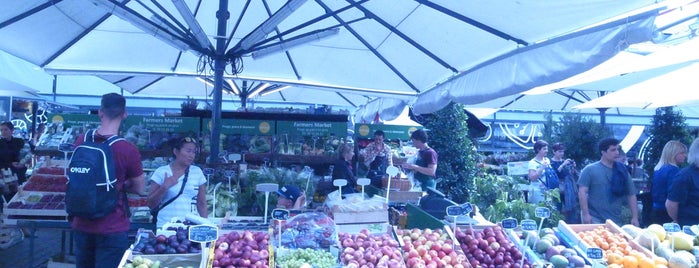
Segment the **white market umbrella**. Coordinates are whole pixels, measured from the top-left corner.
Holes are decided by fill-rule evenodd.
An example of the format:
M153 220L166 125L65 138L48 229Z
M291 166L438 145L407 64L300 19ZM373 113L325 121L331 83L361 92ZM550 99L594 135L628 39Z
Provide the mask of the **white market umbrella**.
M692 104L699 101L699 91L694 81L699 73L699 63L682 64L673 70L659 75L654 75L654 72L649 71L634 73L636 76L641 77L648 75L652 77L615 91L604 96L576 106L577 109L593 108L624 107L650 109L661 107Z
M216 104L221 101L223 79L227 77L266 83L301 85L393 95L399 97L419 97L421 106L437 110L451 101L488 99L512 94L586 70L619 52L619 45L645 41L650 38L654 18L663 5L653 0L607 1L592 2L585 0L557 2L525 1L504 1L494 5L489 1L410 0L310 1L189 1L41 0L6 3L0 13L0 49L56 74L104 75L128 77L143 75L212 77L216 81L213 122L221 119ZM212 144L219 138L215 123ZM454 91L441 98L444 89ZM503 73L520 74L502 78Z

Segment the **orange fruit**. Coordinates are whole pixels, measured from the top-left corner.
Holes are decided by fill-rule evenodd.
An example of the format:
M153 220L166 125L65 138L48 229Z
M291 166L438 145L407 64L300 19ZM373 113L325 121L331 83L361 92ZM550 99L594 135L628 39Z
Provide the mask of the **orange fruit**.
M607 260L608 264L623 264L623 255L616 253L607 253Z
M636 257L632 256L624 256L623 259L623 267L626 268L638 268L638 261Z
M643 258L638 259L638 267L641 268L653 268L655 267L655 263L652 259L647 257L643 257Z

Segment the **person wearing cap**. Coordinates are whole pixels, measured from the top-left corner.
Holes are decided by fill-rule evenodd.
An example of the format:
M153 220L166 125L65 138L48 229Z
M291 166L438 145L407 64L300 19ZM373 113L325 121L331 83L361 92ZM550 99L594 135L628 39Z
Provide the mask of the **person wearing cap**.
M305 193L301 191L297 186L291 185L286 185L277 190L278 197L277 208L294 209L300 209L304 207L306 202L306 198Z

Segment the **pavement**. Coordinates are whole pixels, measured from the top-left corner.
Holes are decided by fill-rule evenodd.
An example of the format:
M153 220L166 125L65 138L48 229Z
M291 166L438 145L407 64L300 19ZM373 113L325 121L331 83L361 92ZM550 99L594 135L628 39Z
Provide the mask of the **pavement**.
M26 237L20 242L13 245L7 248L0 249L0 267L17 267L22 268L27 267L29 268L48 267L49 260L58 261L62 261L61 246L63 231L56 229L37 229L34 240L33 258L30 249L30 238ZM65 244L66 253L70 252L69 241L70 233L65 231ZM66 254L66 259L71 259L70 254ZM52 264L52 268L57 266Z

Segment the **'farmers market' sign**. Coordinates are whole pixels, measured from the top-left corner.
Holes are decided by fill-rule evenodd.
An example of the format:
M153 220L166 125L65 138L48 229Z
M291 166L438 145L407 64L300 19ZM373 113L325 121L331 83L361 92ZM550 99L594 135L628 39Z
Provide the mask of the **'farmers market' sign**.
M277 134L288 134L294 136L308 136L325 137L333 134L338 137L345 137L347 132L347 122L326 122L292 121L277 121Z
M355 125L355 132L358 138L363 138L372 139L373 135L376 130L383 130L386 139L390 139L409 140L411 133L424 127L420 126L411 126L389 125L357 124L359 125Z
M238 119L221 119L221 134L237 134L260 135L273 135L274 133L273 124L275 123L272 121L260 120ZM211 125L212 119L204 119L204 126L208 133L210 132L212 127Z
M124 120L123 127L128 130L132 126L139 126L152 132L166 132L179 133L192 132L197 133L199 130L199 118L177 117L156 117L134 116L129 116Z
M64 127L85 126L91 125L96 127L100 125L100 120L98 115L82 114L49 114L48 117L49 122L56 124L61 122Z

